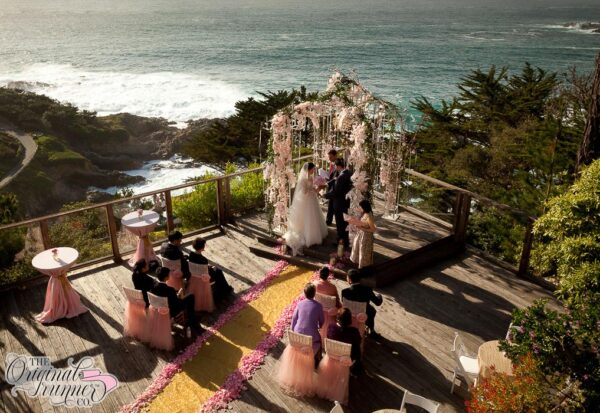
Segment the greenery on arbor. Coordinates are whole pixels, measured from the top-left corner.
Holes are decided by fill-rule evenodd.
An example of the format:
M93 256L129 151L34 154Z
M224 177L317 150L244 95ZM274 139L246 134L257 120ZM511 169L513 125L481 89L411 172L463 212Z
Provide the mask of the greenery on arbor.
M317 95L309 92L302 86L299 90L293 89L292 91L280 90L276 92L258 92L259 100L251 97L246 100L238 101L235 105L236 113L220 123L215 123L211 128L197 133L184 148L186 154L200 160L217 164L222 164L242 158L250 162L258 159L260 155L264 156L267 150L269 137L268 132L263 137L261 146L260 135L261 123L268 121L281 109L293 103L314 99Z
M515 262L520 252L516 246L521 243L526 215L540 215L544 210L545 201L562 192L572 183L578 147L581 142L589 102L590 76L579 76L574 70L564 77L527 64L518 73L509 73L507 68L498 69L493 66L487 71L478 69L465 76L459 85L459 95L436 106L426 98L418 98L413 105L423 113L423 126L416 131L417 159L416 169L425 173L482 195L526 213L504 216L501 226L490 208L474 205L469 237L470 242L509 261ZM490 239L490 229L494 229L494 236Z
M495 410L500 411L555 411L565 412L578 411L593 411L600 403L600 159L583 171L581 177L566 193L547 202L547 212L536 221L533 230L539 244L533 254L533 264L539 272L552 274L558 278L557 295L566 307L561 311L547 307L545 302L539 301L529 308L514 310L509 341L502 343L502 348L517 366L521 365L524 359L530 358L532 362L529 371L530 389L517 387L505 388L503 392L489 392L483 395L483 390L476 390L476 396L487 401L481 405L497 405L512 400L523 400L523 393L529 397L535 389L542 390L539 394L543 401L536 396L531 409L523 410ZM487 388L501 387L505 378L499 377L486 384ZM483 409L471 409L478 413L488 411Z

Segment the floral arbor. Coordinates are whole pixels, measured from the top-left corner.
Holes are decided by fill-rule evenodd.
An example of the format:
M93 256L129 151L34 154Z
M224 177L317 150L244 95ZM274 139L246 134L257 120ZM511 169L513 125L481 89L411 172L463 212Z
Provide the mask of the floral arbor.
M265 170L265 178L269 183L266 193L267 205L271 206L270 225L277 229L286 229L291 190L295 185L295 174L293 164L293 154L312 149L313 162L317 165L326 165L328 151L334 148L342 153L352 171L353 188L348 195L351 203L351 211L355 210L362 199L371 198L374 189L383 192L386 212L396 212L400 187L401 175L413 147L412 135L406 132L402 112L398 107L373 95L355 79L336 71L329 80L327 88L315 101L308 101L286 108L275 115L271 122L271 151Z

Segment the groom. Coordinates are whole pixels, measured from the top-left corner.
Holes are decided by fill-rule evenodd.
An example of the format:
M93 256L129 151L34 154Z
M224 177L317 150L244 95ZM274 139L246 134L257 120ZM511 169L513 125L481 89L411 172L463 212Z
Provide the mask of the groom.
M350 201L346 197L347 193L351 190L352 186L351 177L351 172L345 168L345 163L343 159L336 159L335 164L338 175L333 185L325 195L325 198L332 201L332 206L335 218L338 238L338 242L342 240L345 248L349 248L349 237L346 228L348 224L344 219L343 214L348 212Z

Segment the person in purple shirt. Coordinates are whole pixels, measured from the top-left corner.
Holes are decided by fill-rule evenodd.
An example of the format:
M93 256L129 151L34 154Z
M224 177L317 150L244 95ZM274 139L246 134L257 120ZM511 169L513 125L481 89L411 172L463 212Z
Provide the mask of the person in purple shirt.
M316 360L320 359L321 339L319 329L324 323L324 317L323 308L321 304L314 300L316 289L312 283L307 283L304 289L305 300L300 301L295 308L292 319L291 326L292 331L301 334L312 336L313 350Z

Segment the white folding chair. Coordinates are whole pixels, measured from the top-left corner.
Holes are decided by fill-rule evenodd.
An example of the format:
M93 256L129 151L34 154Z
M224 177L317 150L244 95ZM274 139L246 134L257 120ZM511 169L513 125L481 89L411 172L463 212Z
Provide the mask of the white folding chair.
M288 329L287 332L287 336L289 345L300 348L307 347L312 348L312 336L302 334L294 332Z
M337 307L336 306L336 297L322 294L318 293L316 293L315 297L315 301L321 303L324 309L328 309Z
M457 332L455 332L455 337L452 350L456 364L453 374L451 393L453 393L456 377L459 376L463 377L469 386L476 383L479 372L479 365L476 357L468 352L461 338Z
M421 396L412 393L408 391L405 391L401 405L400 410L402 411L406 404L414 405L419 407L430 413L437 413L440 405L436 402L430 400Z
M367 303L365 302L359 302L346 299L343 299L342 306L348 308L351 312L353 317L359 314L359 313L363 313L366 314Z
M190 262L188 263L190 272L193 275L208 275L209 273L208 265L204 264L199 264Z

